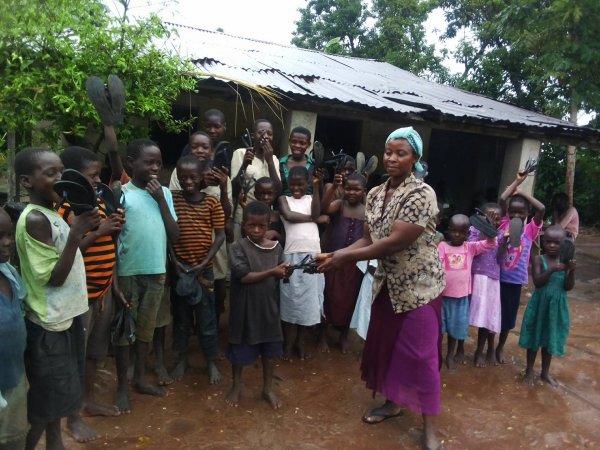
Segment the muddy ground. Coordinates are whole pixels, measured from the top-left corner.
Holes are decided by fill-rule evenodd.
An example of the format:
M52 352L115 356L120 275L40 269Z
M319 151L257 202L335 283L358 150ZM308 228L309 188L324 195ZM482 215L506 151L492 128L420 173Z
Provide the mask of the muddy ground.
M402 417L376 425L364 425L360 419L365 410L381 403L380 396L373 399L360 380L359 369L360 340L353 336L350 354L343 355L333 347L329 354L314 354L312 359L304 362L278 363L276 373L281 379L275 388L285 404L281 410L275 411L261 399L261 369L257 366L244 370L245 387L239 408L231 408L223 401L230 384L230 367L225 359L218 364L225 376L222 384L210 386L204 373L204 364L194 343L192 364L196 367L180 382L172 384L167 397L161 399L132 394L133 413L115 418L87 418L105 438L86 445L78 444L67 438L68 448L109 449L321 449L415 449L420 448L422 421L420 416L409 412ZM561 386L553 389L547 385L525 386L521 381L525 365L525 352L517 346L520 322L509 338L506 350L512 364L475 369L471 362L476 334L474 329L466 346L469 363L452 372L442 368L442 413L439 419L440 433L445 449L600 448L600 391L598 387L600 368L600 234L587 234L578 238L576 287L570 294L571 328L566 357L553 359L552 369ZM110 401L115 384L114 362L109 358L101 375L100 399ZM523 291L520 317L531 294L531 286ZM227 329L221 328L223 343Z

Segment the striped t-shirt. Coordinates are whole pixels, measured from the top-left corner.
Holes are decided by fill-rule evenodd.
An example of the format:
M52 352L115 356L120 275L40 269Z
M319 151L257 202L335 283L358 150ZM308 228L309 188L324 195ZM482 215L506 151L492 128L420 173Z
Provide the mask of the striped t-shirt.
M113 272L116 262L116 249L113 237L108 235L98 237L89 248L82 252L85 266L86 280L89 300L95 300L104 295L111 285ZM70 203L64 202L58 207L58 213L70 226L72 219ZM100 198L97 198L99 213L101 217L101 221L105 221L108 217L106 207Z
M180 234L177 244L173 245L173 249L177 258L182 262L192 266L200 264L206 257L212 245L212 231L216 229L223 229L225 224L225 219L223 210L219 199L209 195L205 195L203 199L197 203L188 202L184 197L181 190L172 192L174 207L178 219L178 223ZM212 261L206 266L208 267L212 266Z

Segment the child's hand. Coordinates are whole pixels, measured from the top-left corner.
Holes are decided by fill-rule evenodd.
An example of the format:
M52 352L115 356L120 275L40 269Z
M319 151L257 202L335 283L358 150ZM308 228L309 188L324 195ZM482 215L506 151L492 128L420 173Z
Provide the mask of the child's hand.
M558 262L552 266L550 268L552 272L560 272L565 270L566 269L566 265L562 263Z
M567 262L566 267L567 271L574 271L576 268L576 260L572 259Z
M119 299L124 307L128 309L132 308L130 303L126 298L122 291L115 289L113 289L113 296L114 296Z
M226 168L212 168L211 175L215 180L217 185L219 186L221 190L223 190L227 188L227 186L228 172Z
M265 238L271 240L276 241L277 239L278 241L280 236L278 232L274 230L267 230L265 233Z
M486 212L486 216L488 220L489 220L491 224L497 227L497 224L500 222L501 218L501 214L498 214L498 212L492 209L490 209Z
M101 221L101 217L98 211L98 208L94 208L93 210L85 212L77 216L74 216L73 220L71 224L71 228L70 232L75 234L77 236L82 236L87 233L99 227Z
M115 213L109 216L105 221L100 224L97 234L100 236L104 236L111 235L118 233L122 230L122 227L126 220L119 214Z
M163 191L162 186L158 180L159 179L153 178L146 186L146 191L153 197L155 201L159 202L164 200L164 195Z
M246 195L242 190L239 194L238 199L238 205L242 207L242 208L246 208L247 204L247 199Z
M285 279L289 278L289 274L288 271L291 266L291 264L287 263L283 263L278 266L274 268L272 273L275 278L280 279Z
M340 173L334 175L333 183L334 185L339 186L343 185L344 179L343 180L343 175Z

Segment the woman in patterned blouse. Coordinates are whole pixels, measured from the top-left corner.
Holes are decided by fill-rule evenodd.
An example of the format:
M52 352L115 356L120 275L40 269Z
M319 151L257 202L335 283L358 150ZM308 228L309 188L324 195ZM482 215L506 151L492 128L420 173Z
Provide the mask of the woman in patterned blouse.
M410 126L392 132L386 142L383 160L389 179L383 184L372 189L367 198L364 237L350 246L335 252L319 255L321 271L335 270L349 263L361 260L378 259L378 267L373 285L374 300L371 313L371 319L362 359L362 377L368 388L383 395L387 400L382 406L368 411L361 419L368 424L375 424L402 414L402 407L423 414L425 432L423 442L423 448L436 449L442 447L436 435L436 416L441 412L440 393L440 318L441 304L440 295L445 285L444 272L439 259L435 240L437 205L436 195L432 188L412 174L421 167L422 141L418 133Z

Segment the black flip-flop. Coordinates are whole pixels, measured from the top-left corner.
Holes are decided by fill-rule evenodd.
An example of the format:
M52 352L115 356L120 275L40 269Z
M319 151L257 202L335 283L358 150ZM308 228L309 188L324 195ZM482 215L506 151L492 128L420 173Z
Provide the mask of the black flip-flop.
M474 214L469 217L469 221L472 226L485 235L489 237L496 237L498 233L497 229L489 221L486 216L479 214Z
M509 241L512 247L515 248L519 246L521 241L521 236L523 229L523 223L522 219L516 217L511 219L509 223Z
M560 245L559 254L559 259L563 264L567 264L570 261L574 259L575 253L575 246L573 242L569 239L563 239Z
M80 185L87 190L90 198L94 197L94 202L97 194L95 190L87 178L80 172L76 170L72 169L65 169L61 177L61 181L70 181L76 183Z
M75 182L64 180L54 183L53 187L54 191L62 198L64 202L68 202L72 211L73 211L75 215L79 215L87 211L90 211L94 209L96 200L95 196L90 198L89 191L83 186Z
M365 156L363 152L357 152L356 157L356 171L360 174L362 174L366 165L365 158Z
M402 410L395 414L377 414L373 412L375 410L372 410L366 413L368 414L363 415L361 420L365 423L369 425L374 425L379 424L389 419L404 415ZM380 418L380 420L376 420L372 421L367 418L374 417Z
M116 213L119 206L113 191L106 185L101 182L98 186L98 195L102 200L106 208L107 215L112 215L110 214Z
M111 104L108 98L105 84L98 76L90 76L86 81L86 90L89 98L98 113L98 114L103 125L108 126L114 125L115 119Z
M115 75L112 74L108 76L107 87L110 98L110 103L113 115L113 125L123 124L123 114L125 102L125 91L124 86L121 80Z
M324 162L324 157L325 151L323 146L321 142L319 141L315 141L313 145L312 154L312 156L314 160L315 168L318 169L322 167Z

